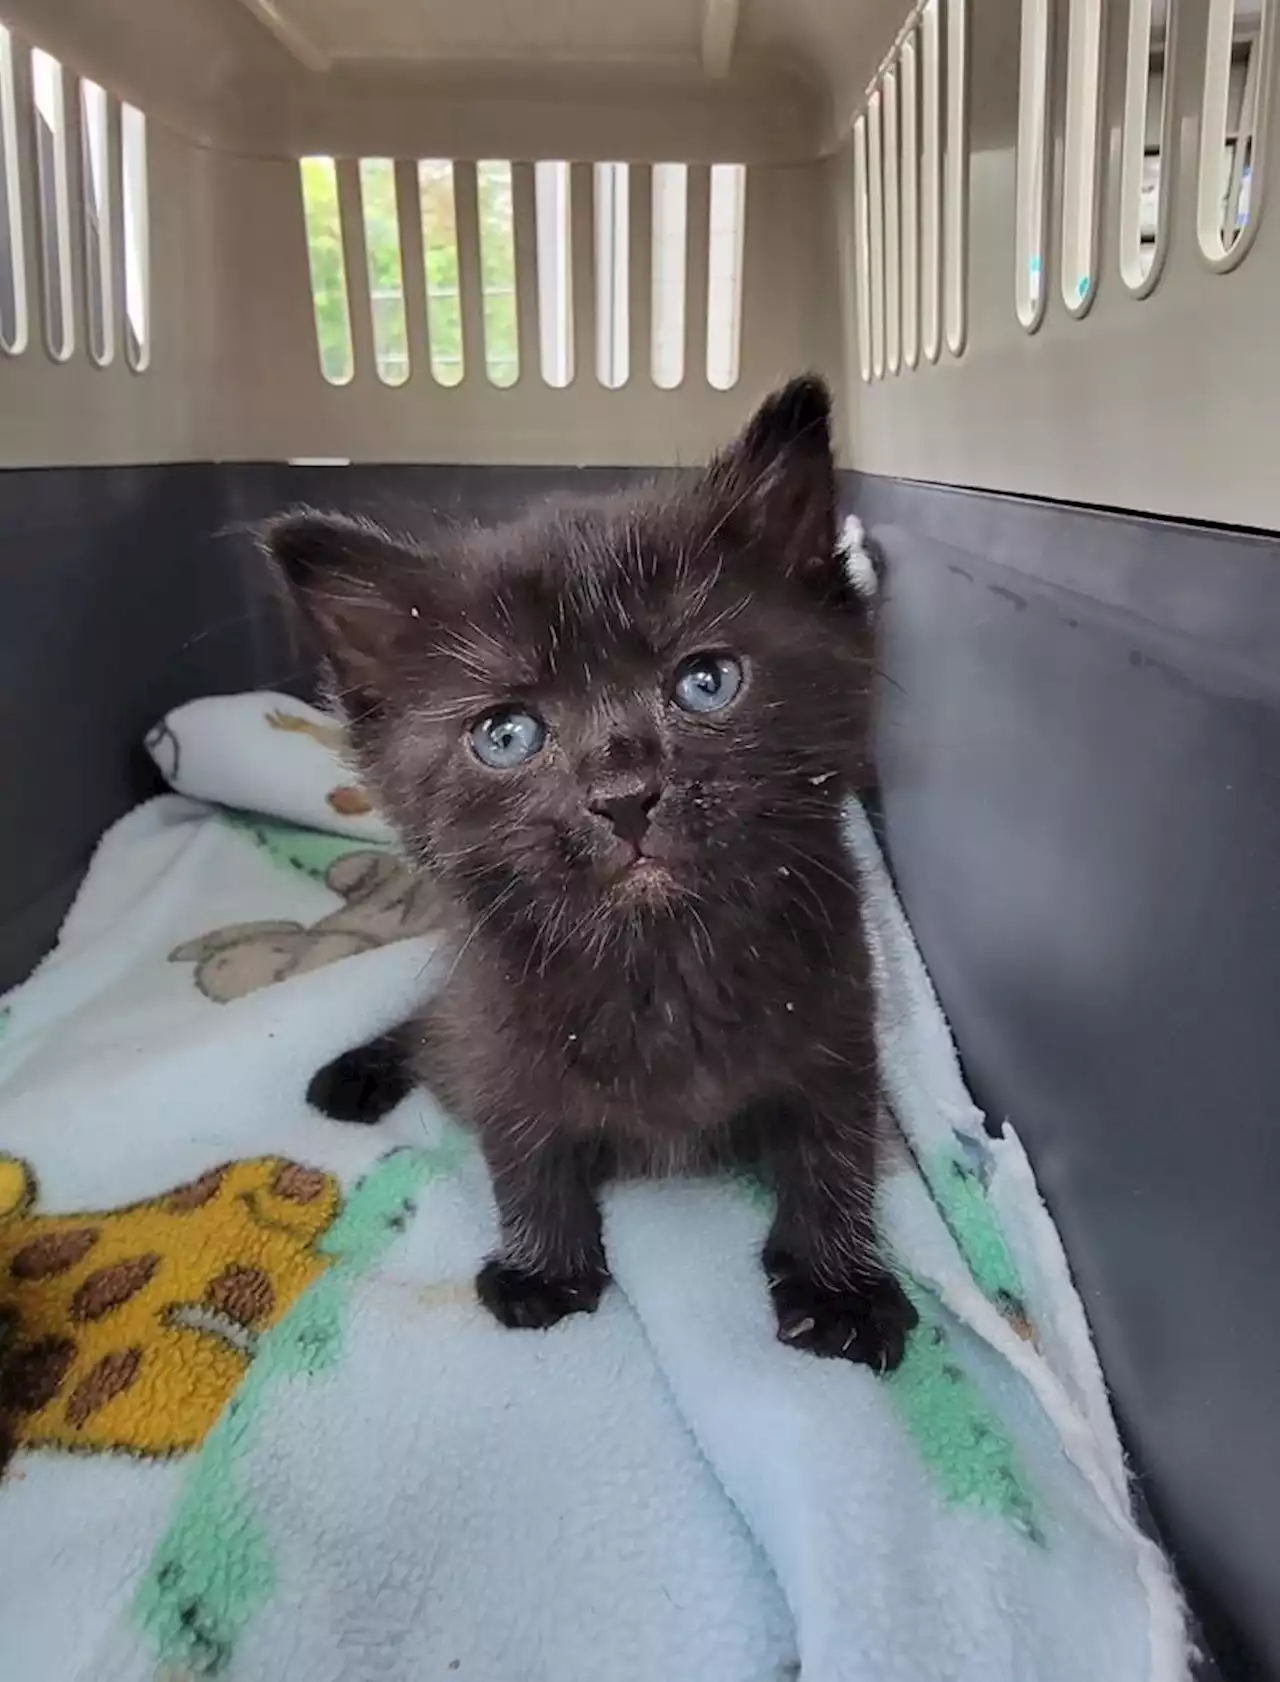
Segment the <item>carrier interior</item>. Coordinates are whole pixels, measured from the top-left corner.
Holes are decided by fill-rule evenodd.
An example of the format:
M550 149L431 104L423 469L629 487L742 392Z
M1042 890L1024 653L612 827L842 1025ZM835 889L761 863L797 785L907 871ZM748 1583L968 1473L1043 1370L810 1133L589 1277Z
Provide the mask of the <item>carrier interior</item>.
M1280 690L1278 218L1269 207L1277 75L1273 0L924 0L655 0L629 8L594 0L3 0L0 58L0 728L9 799L0 837L0 985L18 981L50 946L102 829L155 789L137 749L145 730L182 699L250 687L309 689L309 665L263 589L246 526L286 502L484 518L551 489L704 458L775 383L812 368L832 384L847 501L887 560L878 797L891 865L982 1106L1024 1139L1069 1252L1154 1525L1173 1552L1223 1677L1279 1676L1280 1322L1276 1313L1280 952Z

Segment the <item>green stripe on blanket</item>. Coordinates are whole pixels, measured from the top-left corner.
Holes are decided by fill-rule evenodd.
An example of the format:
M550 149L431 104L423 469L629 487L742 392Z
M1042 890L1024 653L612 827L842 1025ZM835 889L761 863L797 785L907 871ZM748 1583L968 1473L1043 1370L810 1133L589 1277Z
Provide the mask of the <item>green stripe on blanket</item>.
M903 1272L903 1282L920 1316L920 1324L909 1338L902 1365L883 1381L896 1413L946 1504L977 1507L999 1515L1034 1542L1043 1541L1031 1492L1011 1438L999 1418L951 1354L940 1308L934 1296ZM773 1213L774 1194L754 1175L739 1174L736 1181L754 1205ZM990 1223L1003 1249L1003 1241L978 1181L979 1214L970 1211L969 1233L985 1236L984 1220ZM972 1268L972 1259L961 1243L966 1260Z
M252 813L222 809L217 812L218 820L258 847L276 864L324 884L327 872L335 861L355 853L395 851L389 843L337 835L261 817Z
M329 1268L307 1289L286 1317L263 1337L238 1392L207 1437L135 1597L132 1610L162 1664L190 1677L216 1677L226 1669L245 1628L274 1591L276 1576L270 1542L240 1465L280 1381L314 1377L332 1368L340 1358L351 1285L380 1259L415 1213L415 1195L425 1184L454 1172L461 1157L460 1141L453 1137L443 1145L423 1150L397 1150L382 1159L352 1190L346 1204L316 1248L330 1259Z

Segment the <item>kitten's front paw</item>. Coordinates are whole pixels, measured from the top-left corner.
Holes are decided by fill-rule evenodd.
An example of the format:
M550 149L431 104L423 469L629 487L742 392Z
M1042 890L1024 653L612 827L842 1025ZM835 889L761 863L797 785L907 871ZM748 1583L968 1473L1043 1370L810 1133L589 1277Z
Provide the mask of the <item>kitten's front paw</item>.
M766 1263L778 1326L778 1339L784 1343L826 1357L841 1358L869 1366L881 1373L893 1371L903 1359L908 1334L918 1323L918 1314L896 1279L887 1272L871 1274L846 1290L834 1290L809 1277L790 1258L766 1257Z
M368 1125L378 1122L400 1103L413 1088L413 1079L397 1045L384 1037L339 1056L316 1073L309 1084L306 1096L309 1104L331 1119Z
M552 1278L509 1265L495 1258L486 1263L477 1277L476 1288L480 1301L501 1324L510 1328L545 1329L571 1314L595 1312L608 1276L600 1269L566 1277Z

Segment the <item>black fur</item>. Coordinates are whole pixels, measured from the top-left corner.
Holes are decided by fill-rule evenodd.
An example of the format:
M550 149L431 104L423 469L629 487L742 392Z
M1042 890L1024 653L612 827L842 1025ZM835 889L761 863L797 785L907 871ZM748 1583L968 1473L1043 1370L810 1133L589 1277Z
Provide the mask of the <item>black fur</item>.
M413 1032L412 1069L476 1129L491 1171L503 1230L501 1253L479 1275L480 1297L504 1324L538 1326L595 1306L607 1275L596 1192L607 1175L690 1171L747 1160L764 1165L777 1191L778 1212L766 1256L782 1339L795 1347L892 1368L916 1315L880 1258L874 1216L879 1101L870 970L855 875L840 834L842 799L864 780L872 665L870 607L847 583L836 549L836 492L825 387L803 378L767 401L735 444L700 474L616 497L551 504L506 527L453 534L434 547L395 538L364 522L300 511L272 522L265 541L300 608L324 640L362 771L415 857L441 884L456 953L449 984ZM316 1078L316 1100L372 1119L403 1093L405 1074L356 1052ZM517 769L493 771L468 746L474 722L512 703L544 721L547 746ZM746 678L723 712L690 715L672 700L680 662L701 651L736 658Z
M341 1056L317 1072L308 1086L307 1101L332 1119L367 1124L381 1120L413 1090L414 1081L402 1035L386 1034Z

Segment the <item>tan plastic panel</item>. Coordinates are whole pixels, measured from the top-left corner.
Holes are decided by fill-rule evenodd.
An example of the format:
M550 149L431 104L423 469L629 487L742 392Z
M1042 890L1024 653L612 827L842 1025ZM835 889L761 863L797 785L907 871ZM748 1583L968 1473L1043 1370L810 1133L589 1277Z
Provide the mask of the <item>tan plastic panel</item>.
M831 373L849 404L850 460L868 471L1222 521L1280 527L1280 486L1271 464L1280 415L1280 339L1272 325L1280 271L1280 217L1267 205L1252 249L1231 274L1212 274L1194 243L1195 170L1208 0L1182 0L1175 78L1177 152L1168 264L1149 299L1131 297L1116 270L1118 154L1127 12L1121 0L1108 8L1098 296L1083 320L1068 318L1057 285L1066 6L1056 9L1046 321L1033 336L1021 330L1013 306L1013 219L1019 6L972 2L967 348L864 385L857 364L850 147L829 162L798 162L857 110L842 90L874 68L902 22L901 7L867 0L848 18L829 0L659 6L637 26L636 64L605 64L616 22L580 0L570 6L584 60L517 74L496 49L488 63L336 61L329 71L309 67L294 31L313 17L310 0L281 8L273 30L245 0L8 0L10 13L31 12L39 42L148 110L151 140L154 354L148 373L94 369L82 353L56 367L39 347L0 363L0 462L24 463L309 456L458 462L655 463L699 458L769 384L803 366ZM350 387L327 386L317 364L295 155L314 146L343 155L749 159L741 383L727 394L708 387L698 335L706 254L700 218L691 215L689 369L679 390L660 393L650 381L642 308L647 252L636 246L632 378L616 393L595 381L590 315L578 312L579 376L562 392L543 384L532 351L528 203L520 214L523 376L511 391L489 386L474 342L466 382L454 391L435 386L424 365L421 291L406 280L414 374L399 390L380 385L371 368L364 264L348 266L358 371ZM460 11L447 5L453 51L471 52ZM579 171L578 236L589 238L587 173ZM825 86L795 79L827 52ZM691 204L705 203L705 171L695 163ZM1280 125L1271 124L1267 173L1275 177ZM348 27L353 10L331 0L324 15ZM637 207L643 210L644 170L633 169ZM463 311L475 327L480 303L473 291Z
M149 122L152 328L150 365L135 375L120 356L109 369L96 368L84 351L83 237L76 138L70 135L77 349L67 362L54 363L42 346L27 51L19 43L19 111L33 341L20 356L0 357L0 466L144 462L159 460L312 458L473 463L660 465L701 460L737 426L748 405L799 368L834 368L840 360L838 267L826 163L747 168L740 377L731 391L715 391L707 380L709 165L689 165L685 372L679 388L659 391L650 373L650 166L633 163L630 173L631 377L621 389L606 389L597 379L592 165L572 166L575 379L562 391L547 386L539 369L532 165L514 166L516 276L522 373L515 387L499 390L485 376L473 163L458 163L460 262L466 377L456 389L438 386L431 376L413 157L398 166L411 377L399 388L383 384L375 374L356 159L338 162L356 374L344 387L325 382L317 350L298 163L291 158L254 158L194 145ZM77 108L76 85L67 74L67 110Z
M643 9L599 0L542 0L536 7L525 0L468 0L464 5L435 0L385 0L373 7L365 0L242 0L270 26L273 18L283 23L282 38L301 55L310 54L323 65L342 60L456 61L475 62L498 54L518 63L638 60L658 64L696 61L700 50L700 7L685 0L646 0Z
M778 161L810 159L833 149L866 80L894 36L901 0L648 0L642 5L609 0L309 0L5 0L3 16L21 32L148 111L153 119L203 144L255 155L354 154Z
M697 461L724 439L752 400L801 367L834 367L839 358L835 248L824 165L750 169L747 176L740 382L727 393L712 389L706 377L707 170L690 167L685 377L678 389L663 392L652 384L646 323L650 254L645 234L649 170L642 165L631 168L632 286L631 377L620 390L604 389L596 378L594 288L580 254L591 251L591 168L575 165L572 186L577 283L574 289L575 378L561 391L545 385L538 367L529 283L532 171L516 170L517 277L523 306L521 378L506 391L489 385L475 331L465 348L466 379L453 389L436 386L420 357L404 387L381 386L371 365L368 293L363 262L347 263L357 371L349 386L330 386L321 375L315 339L296 164L223 158L215 165L225 208L223 272L258 278L252 301L228 287L221 304L218 432L223 453L244 459L313 456L372 460L495 463L652 464ZM411 275L405 288L412 346L425 340L424 300ZM463 323L479 319L479 293L463 262Z
M1150 298L1136 299L1126 291L1117 269L1119 134L1124 84L1127 5L1108 6L1105 67L1099 291L1089 315L1073 321L1063 307L1058 280L1066 5L1056 6L1051 124L1055 158L1048 218L1047 309L1041 330L1028 336L1014 311L1014 181L1017 86L1017 5L973 4L968 347L964 355L865 385L851 366L856 463L867 471L1207 520L1280 528L1280 476L1274 467L1280 428L1280 340L1275 303L1280 294L1280 123L1270 125L1267 197L1255 244L1235 271L1214 275L1200 257L1196 240L1196 167L1208 0L1179 0L1179 57L1174 82L1177 146L1169 261ZM857 269L847 254L844 289L852 290ZM1266 95L1275 109L1275 78Z
M145 372L134 373L123 354L123 233L119 195L114 202L116 353L109 367L95 367L85 348L84 267L74 89L68 82L67 109L72 122L69 151L72 186L71 250L75 304L75 349L66 363L55 363L45 348L42 326L38 248L32 192L23 192L28 293L31 313L30 343L20 356L0 355L0 467L203 459L212 453L212 397L222 379L216 332L219 281L226 276L216 213L214 158L154 128L149 131L152 358ZM26 181L30 183L31 120L20 56L19 127Z

